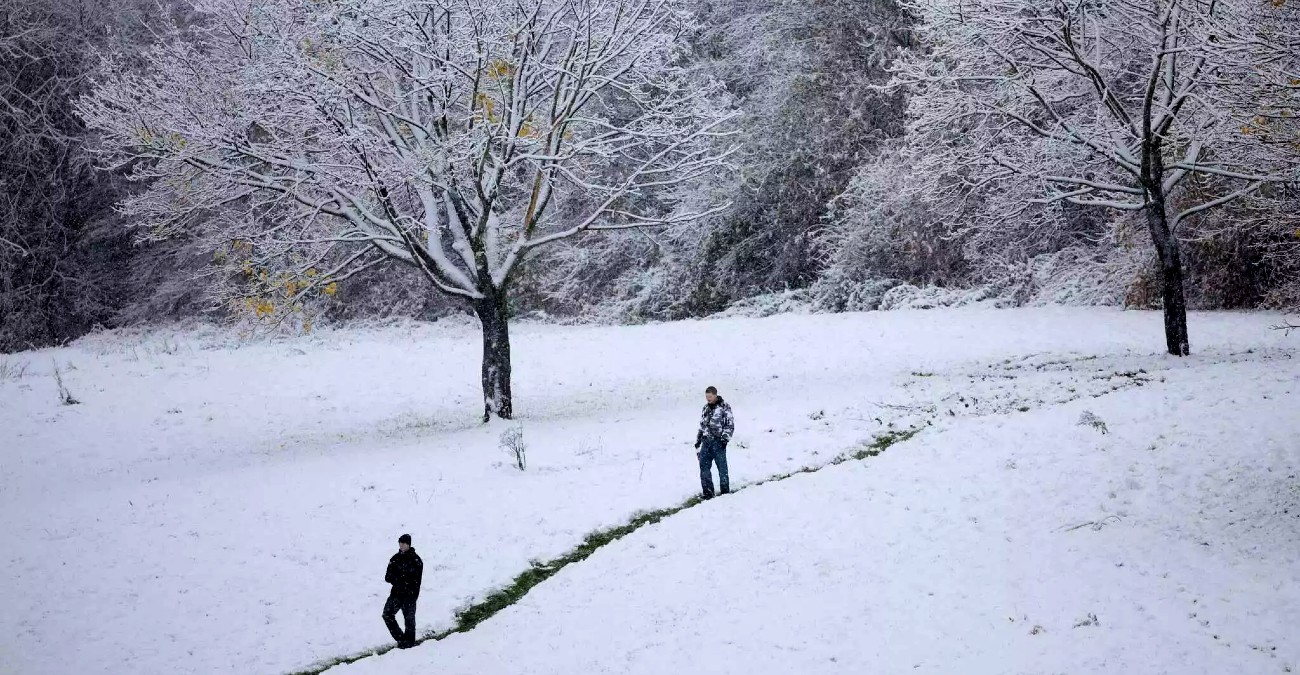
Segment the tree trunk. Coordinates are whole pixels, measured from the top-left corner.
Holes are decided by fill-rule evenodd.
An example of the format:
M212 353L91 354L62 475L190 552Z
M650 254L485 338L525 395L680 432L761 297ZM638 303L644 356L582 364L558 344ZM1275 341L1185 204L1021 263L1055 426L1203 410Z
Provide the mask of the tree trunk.
M482 387L485 405L484 422L489 421L494 415L502 419L511 419L513 415L511 384L511 361L506 296L504 291L495 290L489 292L487 297L474 303L474 309L482 325L483 343L482 366Z
M1147 223L1157 252L1161 270L1162 286L1162 301L1167 351L1176 356L1186 356L1190 354L1181 256L1178 242L1169 228L1163 195L1154 196L1146 210Z

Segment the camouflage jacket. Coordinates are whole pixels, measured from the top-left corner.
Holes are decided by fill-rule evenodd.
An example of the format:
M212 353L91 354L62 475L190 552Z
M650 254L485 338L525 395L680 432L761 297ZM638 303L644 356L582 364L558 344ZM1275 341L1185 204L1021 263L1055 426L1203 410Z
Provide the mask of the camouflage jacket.
M700 425L697 440L714 439L729 442L734 432L734 418L731 406L719 396L715 404L706 404L702 411Z

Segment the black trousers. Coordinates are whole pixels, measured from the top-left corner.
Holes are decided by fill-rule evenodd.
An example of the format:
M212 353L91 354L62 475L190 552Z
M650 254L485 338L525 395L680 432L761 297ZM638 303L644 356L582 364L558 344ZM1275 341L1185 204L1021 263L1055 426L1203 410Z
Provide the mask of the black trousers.
M400 644L413 644L415 640L415 627L416 597L407 597L395 594L390 594L383 611L383 619L393 638ZM395 617L399 609L402 613L405 625L405 633L400 629Z

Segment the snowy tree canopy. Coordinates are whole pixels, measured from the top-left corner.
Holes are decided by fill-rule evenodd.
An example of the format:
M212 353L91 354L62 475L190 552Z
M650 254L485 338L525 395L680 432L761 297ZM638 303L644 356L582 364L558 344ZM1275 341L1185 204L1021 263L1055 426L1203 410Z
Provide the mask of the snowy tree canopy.
M919 0L911 5L922 20L921 34L932 51L900 62L895 81L914 92L909 133L928 140L912 153L923 174L952 177L927 187L958 193L992 187L1005 210L986 225L995 229L1033 204L1065 203L1142 212L1161 264L1168 350L1178 355L1188 353L1178 231L1187 220L1272 185L1300 181L1300 27L1295 6L1234 0L1100 3L1062 0L1044 4L1019 0Z
M158 180L147 192L127 204L162 236L199 218L223 246L216 253L242 261L246 275L281 290L279 304L297 311L309 293L334 294L338 280L393 259L413 266L442 293L468 302L484 325L483 383L486 415L512 416L507 294L513 272L535 248L585 232L627 229L694 220L719 206L691 210L677 190L724 169L733 149L718 141L732 113L714 103L712 90L676 63L676 45L688 18L664 0L533 0L522 3L356 0L342 2L214 0L204 6L212 21L201 33L167 41L145 55L150 67L141 73L113 69L83 108L86 119L106 135L117 162L134 164L137 177ZM270 299L258 298L257 312L275 311Z
M266 258L293 255L297 273L316 270L303 291L389 258L412 264L445 293L476 301L505 287L518 262L537 246L579 233L687 220L700 214L677 208L671 195L645 210L643 197L700 179L722 166L729 151L713 143L729 113L710 101L710 90L674 64L674 44L686 18L666 3L605 0L539 0L523 3L276 0L268 3L215 0L204 5L213 22L199 34L167 41L144 56L152 67L142 74L111 72L83 107L87 120L106 134L118 163L134 163L137 176L161 181L127 208L146 219L160 236L220 207L239 204L243 216L225 219L221 239L254 244L239 251ZM551 206L565 193L580 193L586 208L557 219ZM253 214L294 203L293 218L269 225Z

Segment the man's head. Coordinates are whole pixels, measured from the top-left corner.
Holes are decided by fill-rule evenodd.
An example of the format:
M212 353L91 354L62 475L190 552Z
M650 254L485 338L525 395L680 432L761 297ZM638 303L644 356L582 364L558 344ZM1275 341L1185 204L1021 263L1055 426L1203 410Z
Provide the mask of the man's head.
M705 391L706 401L711 404L715 403L718 398L718 392L715 386L708 386Z
M411 536L408 534L403 534L398 538L400 552L405 552L411 548Z

